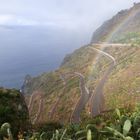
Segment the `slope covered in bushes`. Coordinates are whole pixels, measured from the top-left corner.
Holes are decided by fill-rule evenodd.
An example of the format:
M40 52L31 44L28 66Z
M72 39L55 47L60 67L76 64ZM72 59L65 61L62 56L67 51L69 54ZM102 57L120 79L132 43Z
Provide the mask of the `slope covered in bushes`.
M13 89L8 89L0 88L0 125L1 125L6 122L10 123L12 128L15 128L11 130L15 136L21 128L22 131L29 127L29 118L27 106L26 106L23 95L17 90Z

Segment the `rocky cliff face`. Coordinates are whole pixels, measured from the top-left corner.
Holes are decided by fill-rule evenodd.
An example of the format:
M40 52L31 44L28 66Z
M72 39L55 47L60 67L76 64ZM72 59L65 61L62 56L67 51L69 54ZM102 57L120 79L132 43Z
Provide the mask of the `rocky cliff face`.
M136 4L130 9L121 11L115 16L111 19L106 22L98 29L94 32L92 39L91 44L84 46L70 54L66 56L59 69L56 70L49 73L45 73L39 76L28 79L28 81L24 83L23 90L26 97L26 101L28 105L29 110L31 119L33 123L44 122L48 121L53 120L65 123L70 121L73 113L76 107L81 96L81 89L79 84L80 76L74 75L76 71L77 72L82 74L87 87L92 95L94 94L94 91L108 67L109 67L110 61L96 51L92 51L90 48L92 44L94 48L96 48L105 51L114 57L117 63L103 89L104 95L105 105L105 109L128 106L129 105L133 105L138 102L138 98L140 98L139 92L140 78L139 72L140 66L140 56L139 58L140 50L140 17L140 4ZM80 115L82 120L84 120L90 116L90 107L91 103L89 99ZM119 45L109 45L108 47L101 44L96 45L93 43L101 43L105 41L108 42L119 43ZM124 43L129 45L124 46Z

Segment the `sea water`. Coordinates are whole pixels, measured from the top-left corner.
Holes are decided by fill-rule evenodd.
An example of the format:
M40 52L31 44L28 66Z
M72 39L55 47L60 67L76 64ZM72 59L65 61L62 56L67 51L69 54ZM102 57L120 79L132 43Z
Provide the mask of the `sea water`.
M48 72L57 69L61 63L66 54L70 53L77 48L78 48L87 43L88 43L89 36L85 33L82 33L79 31L72 30L43 27L29 26L0 26L0 87L15 88L19 88L21 87L24 80L24 77L28 74L32 76L36 76L44 72Z

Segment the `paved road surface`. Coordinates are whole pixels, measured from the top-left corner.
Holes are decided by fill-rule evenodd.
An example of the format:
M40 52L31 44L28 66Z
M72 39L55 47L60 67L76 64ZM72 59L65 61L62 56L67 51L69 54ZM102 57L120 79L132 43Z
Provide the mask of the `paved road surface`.
M91 47L90 48L91 50L96 51L109 58L112 62L107 70L103 76L101 80L98 84L96 88L95 89L94 94L92 96L90 102L91 100L90 106L91 116L94 117L98 115L103 111L104 107L104 96L103 91L104 85L108 79L109 76L113 69L116 64L115 58L109 54L105 52L95 48Z
M79 76L80 80L79 82L79 86L81 93L80 99L78 101L73 112L71 116L71 123L79 123L80 121L80 117L81 113L85 107L89 99L91 94L90 94L88 89L85 84L84 76L80 73L79 72L75 72L75 75Z
M131 44L122 43L124 44L118 43L92 43L94 44L89 44L89 46L92 46L90 45L95 46L93 45L98 46L111 47L111 46L114 47L120 47L121 46L122 47L129 46L130 48Z

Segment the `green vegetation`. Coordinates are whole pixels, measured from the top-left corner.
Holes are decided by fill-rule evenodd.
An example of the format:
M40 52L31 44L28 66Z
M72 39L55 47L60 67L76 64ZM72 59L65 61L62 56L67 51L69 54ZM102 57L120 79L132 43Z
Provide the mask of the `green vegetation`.
M74 124L63 126L58 123L53 122L53 123L42 124L44 125L42 126L36 126L36 132L34 132L29 136L27 135L22 137L27 138L27 136L29 140L139 140L140 138L140 107L138 106L134 109L136 110L131 110L130 108L120 109L121 110L117 109L115 111L106 113L93 119L87 120L89 121L81 124ZM2 137L9 137L9 131L6 130L10 128L9 123L4 123L1 127L0 133ZM11 129L14 129L14 125L12 128Z
M130 42L135 45L140 44L140 32L128 32L130 33L126 33L115 37L114 38L112 41L112 42L117 43L130 43Z
M15 138L20 128L22 131L28 128L29 126L29 120L28 111L26 105L24 101L24 98L18 90L12 89L11 90L9 89L0 88L0 125L1 125L6 122L10 123L12 128L15 128L11 130Z
M8 139L13 140L13 137L11 131L11 127L9 123L5 123L1 126L0 133L0 134L3 139L6 138L10 138Z

